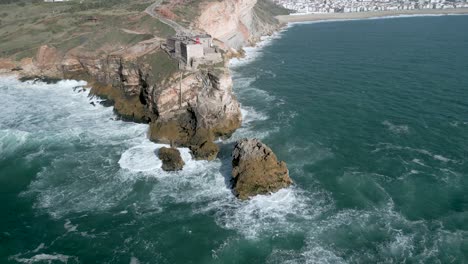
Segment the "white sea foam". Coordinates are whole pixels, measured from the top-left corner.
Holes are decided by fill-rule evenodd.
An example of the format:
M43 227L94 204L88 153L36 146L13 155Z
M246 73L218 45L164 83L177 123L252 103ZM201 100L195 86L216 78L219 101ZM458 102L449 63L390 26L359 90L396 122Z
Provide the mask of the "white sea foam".
M66 219L66 223L65 221L64 227L67 232L67 233L72 232L76 232L78 227L78 225L73 225L69 219Z
M395 259L398 259L402 256L410 256L414 250L415 246L414 245L414 234L405 234L400 230L395 230L396 234L393 236L391 241L387 243L380 246L380 250Z
M288 224L288 217L301 218L312 215L307 213L307 195L295 188L290 188L268 196L260 196L245 202L238 201L232 194L229 186L230 164L229 159L210 162L193 160L187 148L180 148L181 154L186 164L182 171L169 173L161 170L161 162L157 157L157 150L163 145L150 142L146 137L146 125L136 124L113 120L112 109L90 105L86 93L76 93L70 89L78 83L71 82L64 85L60 84L51 85L33 84L29 91L41 104L39 111L56 116L47 123L36 123L34 130L44 130L44 135L39 135L40 141L49 141L57 146L76 147L69 141L77 141L78 146L85 146L84 150L67 153L53 158L52 162L39 173L23 195L32 195L36 197L35 208L47 211L52 217L60 218L70 213L107 210L117 205L132 192L134 183L143 176L158 179L158 183L150 193L150 201L134 205L135 213L141 213L149 211L157 213L163 212L162 202L167 198L176 203L194 203L194 213L215 213L216 222L225 228L236 230L248 237L255 237L263 230L269 230L281 223L287 229L296 227ZM264 120L268 117L252 108L243 111L247 126L257 120ZM76 232L79 228L69 220L63 225L67 232ZM22 114L34 118L35 113L26 107L18 109ZM60 139L59 143L50 139Z
M35 208L48 211L52 217L60 217L71 212L78 212L90 210L105 210L114 206L132 189L132 185L126 185L119 175L123 173L115 170L118 159L115 154L123 149L132 147L146 141L147 125L137 124L113 120L115 116L111 108L106 108L98 104L92 106L88 97L88 91L81 92L73 91L73 87L85 85L85 82L69 81L63 81L50 85L38 82L23 83L13 79L2 80L1 84L2 94L0 101L0 111L7 112L8 119L0 119L0 124L7 126L15 125L16 130L0 134L3 136L18 138L21 144L27 145L30 152L25 158L29 160L45 157L51 158L51 162L38 173L23 196L32 195L36 198ZM5 150L5 141L1 140L3 154ZM11 146L12 140L7 140Z
M164 212L165 208L160 206L163 199L170 198L172 203L191 203L195 214L212 214L217 224L224 228L236 231L243 236L252 239L264 236L280 239L290 233L306 233L306 246L300 250L275 250L268 261L278 263L278 258L283 263L344 263L341 252L332 244L321 241L321 238L340 232L345 236L356 230L362 234L372 230L386 230L385 237L392 238L375 247L380 253L386 253L403 263L406 256L412 256L415 243L422 243L400 229L424 229L420 234L426 239L431 239L424 231L425 226L420 222L407 220L394 210L393 202L390 197L388 203L384 208L374 208L367 210L336 209L325 193L304 191L297 187L288 188L271 195L259 196L247 201L239 201L231 194L226 182L230 170L228 161L218 160L213 162L195 161L190 157L187 149L181 149L183 159L187 164L183 171L175 173L169 173L161 171L156 151L160 145L149 142L145 136L146 125L126 124L119 121L103 122L113 117L109 110L98 106L92 108L82 96L71 94L77 97L78 103L70 103L70 108L79 113L80 118L75 118L76 113L72 111L64 118L63 135L54 135L62 140L77 139L88 148L100 140L106 145L117 147L117 157L108 156L100 157L98 153L90 152L80 153L77 149L73 158L78 160L85 159L88 155L106 161L102 172L88 168L86 162L80 162L76 170L86 172L82 174L70 172L70 175L51 175L55 171L67 166L66 160L73 156L58 157L38 175L30 187L32 193L36 193L38 197L36 207L48 211L53 217L60 217L72 212L105 210L117 205L130 193L134 182L142 176L156 178L158 182L154 186L150 194L150 203L158 208L157 213ZM466 233L440 232L433 247L423 254L436 257L439 244L448 241L456 247L461 245ZM53 253L36 255L30 258L22 257L23 263L34 263L36 259L49 262L67 260L73 257ZM269 117L247 107L243 112L247 125ZM419 153L430 156L436 160L447 162L451 160L424 150L414 150ZM78 227L67 220L63 227L69 232L75 232ZM236 135L248 135L259 132L247 130L243 126ZM86 129L69 128L73 123L90 127ZM360 251L349 258L356 260L367 252ZM106 167L118 165L122 168L116 172ZM52 107L54 111L61 111L61 104ZM130 263L138 263L138 258L132 257ZM91 136L98 139L89 143ZM143 203L133 204L138 208ZM41 128L38 124L34 128Z
M130 262L130 264L140 264L140 262L137 258L132 256Z
M162 164L161 160L157 159L157 150L164 145L155 144L151 142L147 142L128 149L122 154L120 159L118 162L121 168L134 172L160 172Z
M427 167L427 165L426 165L419 159L413 159L412 161L417 164L421 166Z
M451 160L441 155L433 155L434 159L444 162L448 162L451 161Z
M465 126L463 125L468 125L468 122L458 121L453 121L449 123L451 126L455 127L459 127L460 125Z
M0 155L0 159L4 158L5 157L9 154L13 153L19 149L17 148L19 148L25 144L30 136L30 133L26 131L17 130L13 129L6 129L4 130L0 130L0 153L3 155Z
M255 125L259 121L265 121L269 119L268 115L258 111L254 108L249 106L241 106L241 112L243 120L242 121L242 126L228 139L221 141L226 143L230 142L234 142L240 139L245 138L256 138L263 139L268 136L272 133L275 133L279 131L279 127L271 127L265 130L256 129Z
M45 248L45 244L43 243L41 243L37 248L32 251L34 253L36 253Z
M283 34L286 29L285 29L275 33L270 36L265 36L261 37L261 41L255 44L255 46L251 47L244 47L245 55L243 58L234 58L230 60L229 64L231 68L233 68L246 65L254 61L259 58L263 55L263 53L262 49L270 45L274 40L279 39L281 38Z
M236 230L246 237L252 239L258 238L260 236L266 234L273 235L281 233L288 233L288 232L301 229L300 222L317 217L323 210L322 206L314 207L314 203L320 204L323 200L311 201L309 197L301 191L293 187L284 189L270 195L259 195L247 201L239 201L232 197L226 197L213 202L208 206L200 210L215 211L217 224L225 228Z
M324 264L332 263L334 264L347 263L345 260L335 254L332 249L327 249L321 246L316 243L310 243L303 251L299 252L292 250L282 250L274 249L268 258L266 263L277 264L307 264L326 263Z
M268 119L268 117L266 114L256 111L255 108L246 106L247 107L241 106L241 110L242 118L243 125L247 125L255 121L264 121Z
M253 84L257 79L259 77L246 77L240 76L235 74L233 77L234 83L234 90L239 96L244 97L242 96L247 96L250 98L257 97L261 99L262 101L267 102L272 102L276 100L276 98L275 97L264 90L258 88L253 85Z
M408 134L409 132L409 126L407 125L396 125L387 120L383 121L382 124L386 126L390 131L396 134Z
M66 255L60 254L39 254L29 258L12 258L16 261L22 263L33 263L42 262L53 263L53 261L58 261L64 263L68 263L68 262L71 257Z
M447 158L439 154L435 154L427 150L423 149L414 148L396 145L389 143L379 143L376 148L371 152L376 153L383 151L394 150L402 150L414 152L428 156L434 159L435 160L441 161L445 163L450 162L455 163L459 163L459 161Z
M251 86L257 79L257 77L245 77L240 75L234 71L232 75L233 75L233 79L235 80L234 84L237 89L237 87L242 88L247 88Z
M151 203L160 208L156 213L163 212L159 204L163 201L169 199L174 203L193 203L195 213L203 214L207 213L215 215L216 223L224 228L235 230L248 238L256 238L264 232L270 232L279 229L285 232L299 228L294 222L315 217L326 208L323 195L307 194L295 187L287 188L273 194L257 196L247 201L240 201L231 194L228 180L231 168L222 164L231 164L228 160L223 161L219 160L210 162L204 161L196 161L189 157L183 157L186 164L182 171L170 173L157 169L152 170L147 168L146 162L133 162L130 170L122 164L129 164L123 161L127 155L137 155L129 160L140 159L144 161L155 157L152 150L144 151L131 151L123 153L120 163L126 173L126 179L134 179L136 174L144 169L146 177L155 177L159 179L158 183L150 193ZM140 146L136 146L133 150L140 148Z

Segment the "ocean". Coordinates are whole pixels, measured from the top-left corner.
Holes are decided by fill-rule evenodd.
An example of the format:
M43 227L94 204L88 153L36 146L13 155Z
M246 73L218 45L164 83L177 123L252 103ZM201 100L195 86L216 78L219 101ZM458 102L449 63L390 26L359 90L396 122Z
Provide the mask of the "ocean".
M147 125L118 120L110 107L105 107L81 88L85 82L66 80L53 84L20 82L11 77L0 77L0 256L0 263L369 263L468 263L468 30L468 16L432 16L297 24L265 40L255 48L247 48L247 58L231 62L235 93L242 105L243 125L230 139L216 142L221 146L220 158L212 162L192 160L188 149L180 149L186 165L182 172L164 173L155 152L163 145L150 142L146 137ZM258 196L248 201L238 201L229 191L230 155L235 140L255 136L271 147L279 158L287 162L294 185L271 195Z

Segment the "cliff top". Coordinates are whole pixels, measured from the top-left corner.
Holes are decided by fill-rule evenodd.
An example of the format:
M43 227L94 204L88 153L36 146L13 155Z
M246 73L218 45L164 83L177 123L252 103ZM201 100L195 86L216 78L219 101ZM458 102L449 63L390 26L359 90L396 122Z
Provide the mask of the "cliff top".
M34 56L41 45L48 45L56 47L61 52L68 52L73 49L82 51L97 52L113 52L156 37L164 38L175 33L172 28L143 12L153 1L145 0L128 1L122 0L88 0L81 3L77 1L46 3L42 1L16 1L12 4L10 0L0 0L0 45L1 57L16 60Z
M269 0L244 0L240 1L198 0L135 0L131 1L123 0L74 0L52 3L41 0L0 0L0 44L0 58L7 58L14 61L34 57L40 46L45 45L53 46L63 54L71 52L90 53L96 54L117 52L141 43L152 41L157 42L175 34L174 26L167 22L173 21L185 28L193 30L199 26L197 22L205 7L214 4L222 4L227 5L231 2L250 2L255 5L256 13L260 19L274 23L274 15L285 14L285 10L278 7ZM152 12L143 12L149 8Z

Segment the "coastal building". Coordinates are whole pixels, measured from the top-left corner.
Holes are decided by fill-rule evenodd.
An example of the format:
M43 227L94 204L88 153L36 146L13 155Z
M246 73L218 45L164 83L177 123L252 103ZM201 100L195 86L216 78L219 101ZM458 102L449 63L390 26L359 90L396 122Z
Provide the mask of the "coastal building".
M317 13L339 13L360 12L383 11L412 10L421 9L438 9L461 8L467 8L468 4L467 0L386 0L274 0L275 3L289 9L294 11L298 14Z
M204 48L201 44L194 41L190 41L186 42L182 42L181 45L181 55L183 60L188 64L188 63L192 64L195 59L203 58L204 54Z
M178 35L168 38L165 45L163 48L174 58L179 60L179 67L189 70L195 70L201 64L205 64L216 63L222 60L222 57L217 48L213 46L211 35L204 34L202 35L195 35L191 36L187 35Z

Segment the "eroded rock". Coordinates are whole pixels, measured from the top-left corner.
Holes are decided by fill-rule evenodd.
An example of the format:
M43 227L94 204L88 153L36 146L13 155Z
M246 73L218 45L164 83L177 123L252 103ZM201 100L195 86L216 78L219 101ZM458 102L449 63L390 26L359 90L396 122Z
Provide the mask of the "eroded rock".
M179 150L178 150L174 148L169 148L163 147L159 149L158 155L159 159L163 162L162 169L166 171L177 171L182 170L182 169L185 164L181 157Z
M290 179L286 163L282 161L278 161L276 156L270 148L257 139L242 139L236 143L232 155L233 159L232 162L233 168L232 172L233 182L233 189L236 196L241 199L245 199L260 194L266 194L278 191L279 189L287 187L292 184L292 180Z
M216 158L219 151L219 147L213 142L214 138L213 134L211 130L203 129L198 129L195 134L192 138L190 142L190 146L189 147L195 159L200 160L213 160Z

